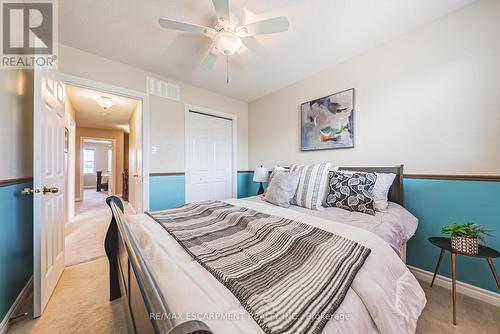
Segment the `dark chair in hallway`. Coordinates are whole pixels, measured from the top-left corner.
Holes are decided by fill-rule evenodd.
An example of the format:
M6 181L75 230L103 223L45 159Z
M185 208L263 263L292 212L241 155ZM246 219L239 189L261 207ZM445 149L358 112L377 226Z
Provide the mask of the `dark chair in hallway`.
M96 180L96 186L97 192L101 192L101 190L108 190L108 186L109 178L104 184L102 181L102 171L97 171L96 174L97 175Z

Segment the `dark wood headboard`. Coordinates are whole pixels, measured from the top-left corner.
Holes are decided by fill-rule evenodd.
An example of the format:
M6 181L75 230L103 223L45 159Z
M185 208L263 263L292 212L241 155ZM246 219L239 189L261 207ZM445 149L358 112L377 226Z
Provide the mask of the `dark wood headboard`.
M404 164L399 166L391 167L339 167L339 170L345 170L365 172L388 173L396 174L394 181L389 191L388 200L399 204L404 206L403 185L403 172Z

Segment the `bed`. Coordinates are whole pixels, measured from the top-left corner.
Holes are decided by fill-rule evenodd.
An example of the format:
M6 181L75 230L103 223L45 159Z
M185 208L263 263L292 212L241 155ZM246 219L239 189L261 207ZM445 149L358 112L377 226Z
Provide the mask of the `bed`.
M239 300L204 267L192 258L185 249L150 216L144 214L125 217L121 200L115 197L108 197L107 202L114 214L106 238L105 246L110 266L110 300L125 296L122 300L130 314L130 325L135 333L264 333L263 328L247 311ZM417 220L403 208L402 166L375 168L358 168L346 167L342 169L369 171L398 174L389 193L390 206L388 212L371 217L362 217L367 215L348 213L340 209L330 209L315 211L299 208L286 209L270 205L257 196L244 199L223 201L226 205L304 223L321 230L330 232L369 247L371 254L357 273L338 308L322 329L322 333L410 333L415 331L416 322L425 304L425 295L415 279L401 260L401 248L416 230Z

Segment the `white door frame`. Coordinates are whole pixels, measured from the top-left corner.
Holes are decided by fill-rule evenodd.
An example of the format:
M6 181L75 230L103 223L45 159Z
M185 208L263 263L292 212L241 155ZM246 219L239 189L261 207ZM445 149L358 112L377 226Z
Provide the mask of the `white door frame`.
M225 118L232 121L232 168L231 166L232 174L232 198L237 198L237 161L238 157L237 152L237 115L226 113L202 107L186 104L185 107L185 175L185 201L190 202L189 183L191 170L188 161L191 150L189 143L190 133L190 121L189 112L192 111L210 116Z
M116 181L115 183L117 173L116 170L116 155L117 157L116 148L116 140L109 138L103 138L87 136L81 136L80 139L80 164L79 168L80 174L80 187L79 191L80 197L83 201L85 200L84 195L84 190L85 188L84 183L83 162L83 158L84 142L89 139L94 140L110 142L113 148L112 159L112 169L111 173L112 175L112 180L110 180L108 180L108 195L116 195ZM110 181L112 182L112 186L110 190L109 183ZM96 171L93 172L96 174Z
M68 222L75 214L75 200L76 192L75 185L76 165L75 167L76 159L76 126L75 121L69 114L69 129L68 127L69 135L68 160L68 168L66 176L67 180L67 198L68 202L66 203L67 217Z
M97 90L106 93L122 96L143 101L142 102L142 141L143 159L142 168L143 172L142 189L142 207L144 211L149 210L149 182L150 160L149 148L150 142L149 132L150 122L149 97L147 93L133 90L118 86L71 75L63 73L61 73L60 76L63 82L70 85ZM149 91L149 83L146 77L145 80L146 92Z

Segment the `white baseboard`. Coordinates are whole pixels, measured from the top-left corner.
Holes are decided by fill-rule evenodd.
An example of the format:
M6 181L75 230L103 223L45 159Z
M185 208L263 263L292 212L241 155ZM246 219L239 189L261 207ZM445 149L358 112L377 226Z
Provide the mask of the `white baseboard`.
M500 294L465 283L457 280L456 284L457 292L490 304L500 307ZM416 278L429 283L432 281L433 273L422 269L411 266L407 266ZM447 277L437 274L434 284L447 289L451 290L451 279Z
M4 334L7 333L7 330L9 326L9 319L13 316L15 316L23 300L31 293L33 281L33 277L32 276L23 288L10 308L6 314L4 318L0 324L0 334Z

